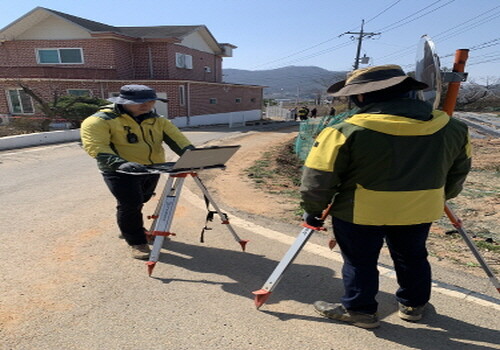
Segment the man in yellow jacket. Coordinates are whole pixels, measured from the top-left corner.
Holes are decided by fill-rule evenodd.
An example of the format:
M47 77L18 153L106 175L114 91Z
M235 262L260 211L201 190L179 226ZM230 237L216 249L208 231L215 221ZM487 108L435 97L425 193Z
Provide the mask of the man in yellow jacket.
M340 303L316 302L314 306L317 312L329 318L347 322L363 328L374 328L378 326L376 295L379 287L377 264L379 253L385 239L393 260L399 288L396 293L401 318L408 321L417 321L421 319L424 307L430 299L431 285L431 270L427 258L426 241L431 224L443 215L445 200L458 196L471 165L471 150L467 126L441 111L433 110L430 104L410 97L409 91L424 89L427 85L407 76L398 65L383 65L356 70L346 80L333 85L327 90L335 96L348 96L359 109L354 115L343 122L324 129L318 136L306 160L301 184L302 202L306 223L317 228L323 224L318 218L329 203L333 201L330 213L333 217L334 233L344 259L342 271L345 293Z
M159 174L132 175L127 173L146 172L144 165L166 162L162 143L165 142L176 154L180 155L193 146L174 124L154 112L154 106L157 101L167 102L167 100L158 98L154 89L143 85L126 85L121 87L119 96L108 100L114 103L104 107L94 114L84 120L81 126L81 139L85 150L89 155L97 160L97 164L106 184L117 201L117 222L122 236L130 246L132 257L139 259L148 259L150 251L145 234L142 211L143 206L153 195L159 179Z

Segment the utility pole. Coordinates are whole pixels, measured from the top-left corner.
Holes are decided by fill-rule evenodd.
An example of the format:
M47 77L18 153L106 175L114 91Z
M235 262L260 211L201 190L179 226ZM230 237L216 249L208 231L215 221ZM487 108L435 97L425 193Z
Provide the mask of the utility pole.
M365 37L369 38L374 36L375 35L380 35L381 33L368 32L364 32L364 18L362 21L361 28L360 32L346 32L340 35L348 34L357 35L358 35L358 42L356 56L353 67L355 71L359 66L360 54L362 45L362 41L364 37Z

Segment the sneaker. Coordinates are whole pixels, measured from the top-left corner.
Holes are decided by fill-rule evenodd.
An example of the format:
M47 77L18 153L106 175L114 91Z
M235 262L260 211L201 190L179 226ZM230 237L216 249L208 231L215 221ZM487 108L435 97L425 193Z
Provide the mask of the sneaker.
M130 248L131 254L134 259L145 260L149 259L149 256L151 251L148 245L147 244L144 244L140 245L134 245L130 246Z
M379 327L380 324L378 320L377 314L369 314L358 312L346 310L342 304L336 303L335 304L322 301L316 301L314 304L314 309L320 314L328 318L341 321L346 322L358 327L368 329L375 328Z
M425 305L421 306L412 307L410 306L406 306L400 303L399 304L399 309L398 314L401 319L408 321L417 321L421 319L423 314L423 312Z

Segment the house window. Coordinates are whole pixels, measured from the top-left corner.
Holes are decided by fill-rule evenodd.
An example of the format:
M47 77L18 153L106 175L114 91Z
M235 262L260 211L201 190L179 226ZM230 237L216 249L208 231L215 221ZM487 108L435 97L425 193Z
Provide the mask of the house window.
M205 66L204 69L204 70L206 73L210 73L211 72L211 68L209 66Z
M34 108L33 103L31 97L27 94L21 89L13 89L8 91L8 95L10 111L13 114L34 114Z
M185 87L184 85L180 85L179 88L179 105L181 106L185 106L186 102Z
M191 55L184 54L180 53L176 53L176 67L180 68L191 69L193 68L192 57Z
M256 102L256 98L251 98L250 102L251 101L252 102Z
M240 98L236 98L235 101L237 103L241 103L242 99Z
M91 96L90 90L86 89L68 89L67 92L69 95L76 96Z
M37 49L37 60L39 64L83 64L83 52L81 48L56 48L54 49Z
M209 103L212 104L217 104L217 99L215 98L210 98Z

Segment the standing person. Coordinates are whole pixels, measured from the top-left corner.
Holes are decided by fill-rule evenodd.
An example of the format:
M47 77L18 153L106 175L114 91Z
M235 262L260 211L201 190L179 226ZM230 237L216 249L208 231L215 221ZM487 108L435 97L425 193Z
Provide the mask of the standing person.
M311 111L311 118L316 118L317 116L317 109L315 106Z
M130 247L132 257L138 259L147 259L150 251L145 234L142 211L143 206L153 195L159 179L159 174L134 175L122 173L117 171L136 172L144 172L148 170L143 165L166 162L162 143L165 142L176 154L180 155L193 146L174 124L154 112L155 101L167 102L167 100L158 98L154 89L143 85L126 85L121 87L119 96L109 99L113 104L104 107L84 120L81 127L81 137L84 149L89 155L97 160L97 164L107 186L117 201L117 221L121 234Z
M306 213L303 217L310 226L320 227L324 223L317 218L333 199L332 210L334 233L344 260L342 271L345 292L339 303L319 301L314 303L315 310L325 317L350 323L361 328L374 328L379 326L376 296L379 289L377 262L381 248L385 239L394 263L399 287L395 294L399 307L399 316L405 321L419 321L431 295L431 269L427 258L426 241L432 221L439 219L443 213L445 201L459 195L471 165L471 150L467 126L460 121L449 117L445 112L435 110L426 102L409 98L409 91L424 89L427 85L407 76L398 65L385 65L356 70L346 80L333 85L327 90L335 96L348 96L361 110L343 122L324 129L319 135L306 160L301 184L302 206Z
M302 106L298 111L298 115L300 120L303 121L308 119L309 109L308 110L307 106Z
M294 108L290 109L290 119L294 120L295 122L297 119L297 107L292 107Z
M331 116L335 116L336 112L335 108L332 106L330 109L329 115Z

